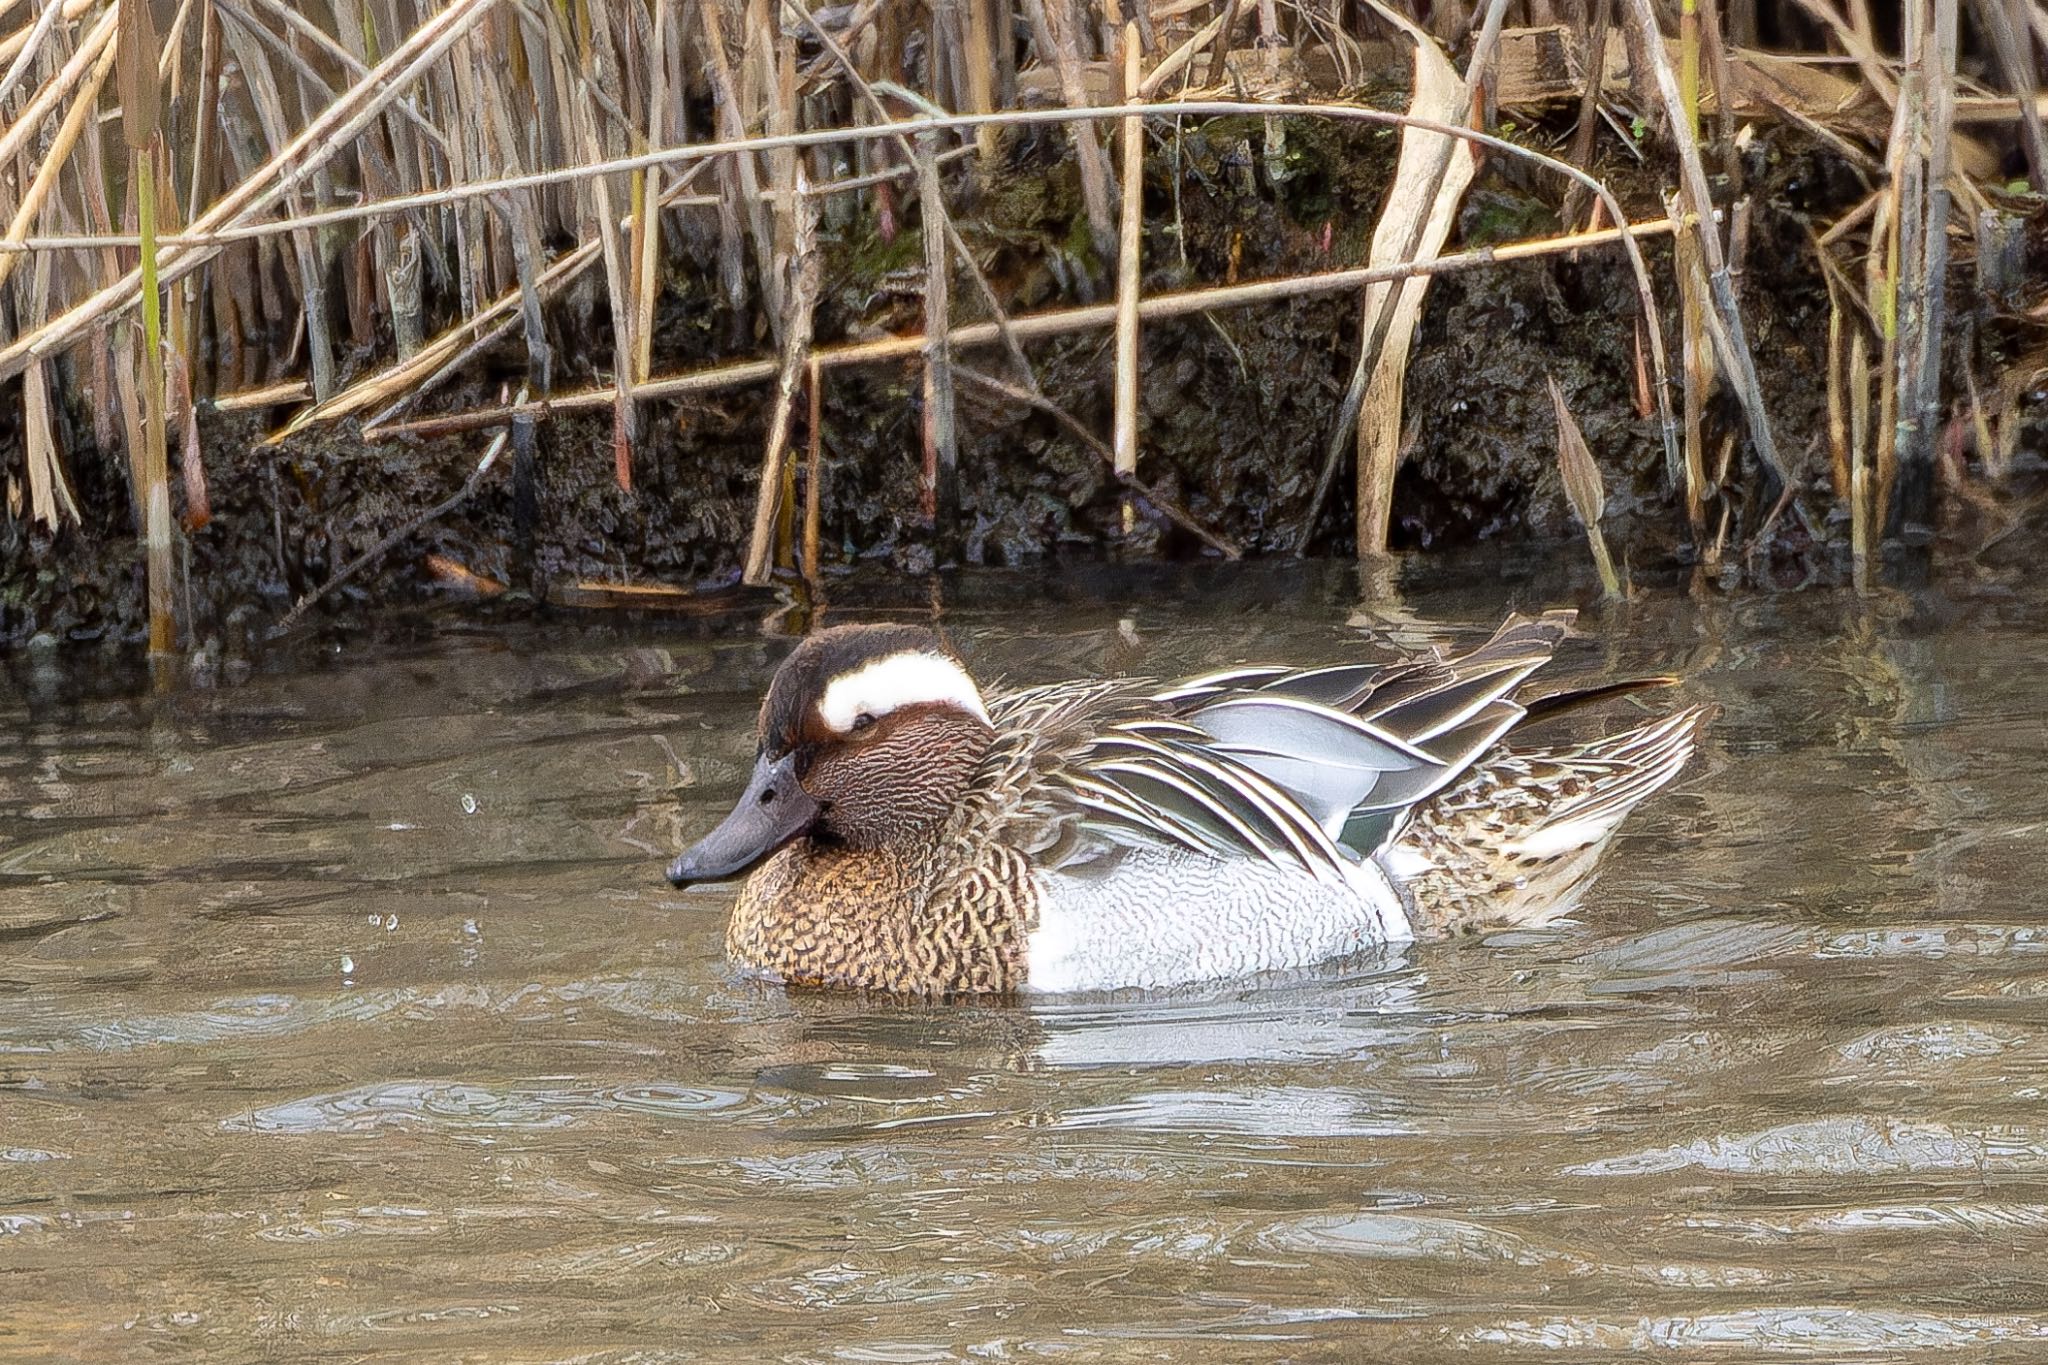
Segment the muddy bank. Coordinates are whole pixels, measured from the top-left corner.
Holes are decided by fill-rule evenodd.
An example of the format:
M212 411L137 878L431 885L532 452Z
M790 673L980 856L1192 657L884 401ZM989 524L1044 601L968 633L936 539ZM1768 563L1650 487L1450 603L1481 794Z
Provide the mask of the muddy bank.
M1610 541L1646 573L1698 559L1652 417L1638 416L1635 287L1618 250L1450 274L1433 285L1407 382L1413 437L1396 488L1394 544L1423 549L1574 532L1558 476L1546 375L1556 376L1605 471ZM683 404L645 404L631 493L614 485L609 414L541 424L531 534L521 533L508 461L464 504L402 540L322 606L345 611L447 595L453 570L544 596L581 581L718 587L733 581L750 524L769 404L765 384ZM826 564L1033 566L1064 555L1186 558L1215 553L1141 498L1134 530L1125 532L1117 483L1099 458L1049 417L970 384L960 385L960 518L936 528L922 514L919 372L902 362L833 372L825 396L821 520ZM1334 412L1359 345L1356 296L1330 295L1149 323L1143 333L1142 477L1190 518L1254 556L1290 553L1304 527ZM368 443L341 429L262 447L280 412L205 417L205 466L214 517L178 544L180 622L190 638L259 636L342 565L463 485L488 438ZM1395 143L1382 128L1293 127L1280 162L1261 157L1257 124L1222 119L1156 142L1147 182L1147 292L1335 268L1362 259ZM1831 151L1782 132L1753 142L1743 165L1751 211L1741 297L1777 437L1800 482L1752 564L1794 560L1801 575L1838 573L1849 535L1830 484L1826 399L1827 294L1810 245L1811 226L1836 220L1864 191ZM0 641L139 639L145 606L123 454L94 447L90 412L69 410L57 422L84 522L51 538L19 515L0 520ZM1007 144L1003 164L955 207L969 241L1007 308L1022 311L1103 298L1108 272L1090 244L1066 147L1056 134L1024 134ZM916 329L922 304L916 225L885 238L871 214L828 226L820 342ZM1452 250L1556 232L1556 190L1497 160L1470 194ZM1095 431L1108 432L1113 399L1109 334L1099 331L1030 346L1044 394ZM737 319L707 289L708 274L673 281L656 342L657 371L730 358ZM1749 453L1730 402L1708 413L1709 451L1737 442L1709 522L1735 547L1756 538L1783 491ZM2040 332L1978 307L1962 264L1954 274L1951 378L2019 363ZM559 388L609 379L595 367L610 354L601 293L585 292L554 321ZM1349 556L1354 509L1348 469L1309 533L1312 554ZM524 370L524 353L508 346L435 404L483 404ZM1600 167L1636 218L1661 213L1656 180L1621 162ZM2039 482L2048 408L2034 392L2015 477L2021 493ZM20 477L19 402L0 404L0 466ZM1675 305L1667 242L1645 243L1664 307ZM2030 276L2048 277L2048 234L2038 210L2029 228ZM1010 379L999 350L963 353L963 363ZM1995 527L1999 509L1951 496L1946 503ZM1970 458L1966 413L1952 447L1959 471Z

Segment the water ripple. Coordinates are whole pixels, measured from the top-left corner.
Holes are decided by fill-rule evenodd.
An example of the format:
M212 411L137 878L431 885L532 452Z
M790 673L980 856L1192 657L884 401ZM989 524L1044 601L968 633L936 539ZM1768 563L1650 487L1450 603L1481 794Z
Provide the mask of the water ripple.
M1940 1122L1888 1120L1867 1115L1794 1122L1748 1134L1716 1136L1565 1167L1566 1175L1625 1176L1670 1172L1690 1168L1728 1173L1791 1176L1889 1175L1970 1172L1985 1174L2048 1172L2048 1131L2021 1125L1988 1125L1979 1130Z
M789 1117L805 1104L793 1097L771 1099L762 1091L750 1095L727 1090L660 1084L593 1088L490 1086L472 1083L412 1081L376 1084L274 1104L220 1121L221 1131L276 1134L363 1133L392 1128L448 1132L541 1131L581 1122L595 1115L623 1112L666 1117L718 1115L752 1121Z
M1390 1213L1365 1213L1354 1216L1315 1216L1277 1225L1263 1232L1260 1239L1273 1249L1301 1253L1331 1253L1380 1259L1408 1259L1425 1258L1484 1261L1536 1265L1550 1258L1513 1235L1473 1222L1449 1218Z
M1388 1107L1388 1101L1360 1094L1303 1087L1264 1087L1238 1091L1157 1091L1117 1103L1077 1108L1060 1115L1055 1124L1058 1128L1219 1132L1271 1137L1375 1137L1409 1135L1416 1129L1375 1109Z
M1649 1351L1730 1347L1781 1354L1828 1356L1839 1353L1939 1350L2019 1342L2048 1341L2048 1320L2034 1317L1973 1315L1945 1316L1894 1310L1814 1306L1642 1319L1630 1322L1586 1318L1514 1321L1465 1333L1465 1340L1477 1343L1576 1351Z

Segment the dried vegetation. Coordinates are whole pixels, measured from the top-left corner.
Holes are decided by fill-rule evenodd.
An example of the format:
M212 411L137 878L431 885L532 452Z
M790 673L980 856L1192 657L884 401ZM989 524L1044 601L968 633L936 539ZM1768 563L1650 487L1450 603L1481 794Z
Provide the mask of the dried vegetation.
M453 0L0 0L0 264L6 542L28 556L60 556L68 540L134 536L146 560L150 644L173 645L179 543L208 524L222 451L208 448L207 408L262 414L272 451L338 431L362 445L490 430L490 448L453 497L392 513L393 536L295 587L300 609L505 472L516 538L531 538L540 506L543 428L580 412L609 418L608 477L633 491L646 442L682 402L732 390L769 412L750 520L725 552L751 582L821 571L824 392L851 367L914 366L921 463L917 517L941 546L958 534L965 400L1041 417L1102 461L1121 496L1123 527L1153 517L1226 557L1240 547L1147 473L1146 329L1345 294L1360 300L1318 451L1276 453L1320 470L1288 536L1299 553L1331 543L1318 514L1349 472L1354 546L1363 558L1388 547L1396 474L1419 419L1403 392L1432 277L1611 252L1627 268L1635 315L1612 317L1632 356L1634 402L1704 566L1765 540L1781 519L1845 510L1859 575L1883 538L1929 524L1940 478L1971 445L1994 481L2012 465L2042 362L2039 301L2025 293L2028 220L2046 188L2039 73L2048 12L2026 0L1908 0L1881 26L1866 0L1402 0L1103 0ZM1173 239L1157 201L1165 184L1179 226L1182 139L1212 128L1243 148L1248 193L1299 176L1305 129L1331 125L1388 129L1399 149L1360 260L1260 279L1199 279L1161 288L1145 259ZM1769 412L1743 290L1754 208L1743 149L1787 129L1818 145L1858 187L1849 211L1813 225L1806 245L1828 298L1825 493ZM1075 190L1059 306L1028 305L988 267L1004 226L979 220L1005 177L1052 173L1010 149L1057 142L1056 170ZM1603 451L1579 430L1590 396L1529 376L1555 413L1564 485L1612 591L1621 591L1601 529ZM1556 205L1556 229L1455 249L1474 179L1502 168ZM1037 346L1102 332L1114 381L1104 430L1045 387ZM917 308L883 333L828 297L862 252L898 261ZM125 459L129 523L88 525L72 490L80 461ZM1638 161L1627 206L1601 173L1602 149ZM499 586L430 554L432 572L488 591ZM684 364L664 342L681 333L699 339Z

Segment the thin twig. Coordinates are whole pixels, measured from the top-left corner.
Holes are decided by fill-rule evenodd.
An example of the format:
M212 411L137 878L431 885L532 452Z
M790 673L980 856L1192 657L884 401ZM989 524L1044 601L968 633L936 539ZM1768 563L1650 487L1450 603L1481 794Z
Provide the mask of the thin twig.
M475 469L456 493L415 516L387 535L375 545L352 559L317 589L301 597L280 621L276 629L280 635L294 627L314 604L342 586L424 525L441 517L467 501L480 487L509 441L510 429L498 431Z
M1151 486L1134 473L1118 469L1114 451L1061 406L1042 394L1026 390L979 371L955 364L955 375L1050 416L1107 465L1121 486L1152 504L1169 520L1231 560L1241 559L1241 550L1228 538L1205 527L1172 499Z

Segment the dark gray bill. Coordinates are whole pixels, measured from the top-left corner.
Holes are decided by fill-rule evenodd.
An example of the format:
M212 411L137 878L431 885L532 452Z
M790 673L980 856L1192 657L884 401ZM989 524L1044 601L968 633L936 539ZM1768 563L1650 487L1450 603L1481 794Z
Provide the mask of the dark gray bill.
M793 753L771 763L765 753L758 760L750 781L733 810L714 830L672 862L666 875L676 886L731 877L743 871L811 828L821 807L797 782Z

